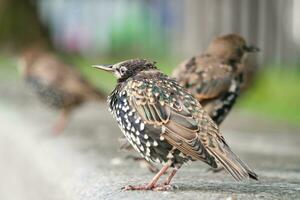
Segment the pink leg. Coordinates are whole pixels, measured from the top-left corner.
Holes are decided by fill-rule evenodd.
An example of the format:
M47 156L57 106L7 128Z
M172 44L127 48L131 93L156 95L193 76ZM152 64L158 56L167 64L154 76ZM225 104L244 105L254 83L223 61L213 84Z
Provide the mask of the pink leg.
M172 179L175 175L181 166L174 168L170 174L167 178L163 183L162 185L156 187L155 190L160 191L170 190L173 187L170 184L170 183Z
M58 135L60 135L65 128L69 119L70 110L68 109L63 109L60 115L53 128L53 134Z
M173 169L173 170L169 176L167 178L164 183L164 185L170 185L170 183L172 179L175 175L177 173L178 169Z
M170 162L166 163L162 168L153 178L147 185L135 186L130 186L132 185L126 186L122 189L124 190L150 190L155 189L156 185L157 182L162 175L167 171L171 164L171 160Z

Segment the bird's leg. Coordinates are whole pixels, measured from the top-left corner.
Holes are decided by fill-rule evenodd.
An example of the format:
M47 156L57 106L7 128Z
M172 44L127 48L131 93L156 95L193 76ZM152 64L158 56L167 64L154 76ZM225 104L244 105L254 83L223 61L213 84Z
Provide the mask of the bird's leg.
M172 162L170 161L166 163L162 168L152 179L147 185L136 186L128 185L130 186L126 186L122 189L125 190L152 190L156 188L157 187L156 184L160 177L168 170L171 165Z
M57 135L61 134L63 130L64 130L66 126L68 121L69 121L70 111L70 109L64 108L60 114L57 121L56 122L53 128L53 132L56 136Z
M173 187L170 184L170 183L172 179L180 168L182 166L180 165L179 165L175 167L167 178L163 183L162 185L159 185L154 189L158 191L163 191L171 189Z
M164 183L164 185L170 185L170 183L173 177L174 177L178 170L176 167L175 169L173 169L171 173L167 178Z

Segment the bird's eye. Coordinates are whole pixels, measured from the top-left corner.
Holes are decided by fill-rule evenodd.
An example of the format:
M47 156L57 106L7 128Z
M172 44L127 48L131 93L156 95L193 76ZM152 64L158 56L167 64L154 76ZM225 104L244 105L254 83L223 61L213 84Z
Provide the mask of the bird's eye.
M121 75L124 75L127 69L127 68L123 66L119 68L121 69L119 71Z

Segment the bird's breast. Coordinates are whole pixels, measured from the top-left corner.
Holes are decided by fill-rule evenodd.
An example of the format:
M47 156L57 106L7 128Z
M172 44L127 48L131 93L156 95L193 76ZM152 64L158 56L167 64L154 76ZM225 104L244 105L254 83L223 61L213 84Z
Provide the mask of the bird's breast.
M185 158L179 151L174 149L161 135L162 131L162 126L156 126L145 123L137 111L130 104L128 95L126 91L122 91L115 94L109 98L109 102L110 109L114 117L117 121L119 127L126 138L134 148L137 151L148 161L160 163L164 163L171 159L178 160L181 162L185 162Z

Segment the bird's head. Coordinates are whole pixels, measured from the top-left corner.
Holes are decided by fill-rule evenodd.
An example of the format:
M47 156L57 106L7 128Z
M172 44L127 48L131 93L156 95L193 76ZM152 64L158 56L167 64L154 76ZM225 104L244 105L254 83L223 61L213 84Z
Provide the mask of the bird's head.
M212 55L217 56L224 59L227 59L239 62L248 54L246 53L258 52L260 48L250 45L248 45L243 37L237 34L230 34L219 37L218 37L212 41L208 48L206 53Z
M155 62L151 62L145 59L130 59L132 60L128 60L120 62L115 64L109 65L93 65L93 67L107 71L112 73L117 77L119 82L120 82L124 81L133 76L139 73L139 72L151 69L156 69L155 64Z

